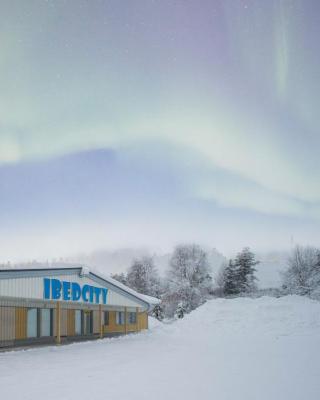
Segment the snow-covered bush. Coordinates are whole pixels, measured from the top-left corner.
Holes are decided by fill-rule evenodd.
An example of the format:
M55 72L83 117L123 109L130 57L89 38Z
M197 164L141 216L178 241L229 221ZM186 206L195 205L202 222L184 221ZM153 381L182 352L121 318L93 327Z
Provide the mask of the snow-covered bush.
M158 320L161 321L164 319L164 312L163 308L161 304L159 304L154 307L152 312L152 316Z

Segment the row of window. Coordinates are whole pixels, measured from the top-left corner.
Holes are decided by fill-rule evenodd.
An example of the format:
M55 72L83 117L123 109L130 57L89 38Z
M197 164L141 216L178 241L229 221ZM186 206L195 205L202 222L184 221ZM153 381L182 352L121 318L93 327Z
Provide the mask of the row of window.
M116 312L116 324L119 325L124 325L125 323L125 312L123 311L119 311L121 312ZM137 322L137 317L136 312L128 312L127 315L127 323L130 324L136 324ZM104 325L109 325L109 311L105 311L104 314Z
M46 337L53 336L53 309L33 308L29 308L27 311L27 338ZM93 311L88 312L79 310L75 310L75 323L74 330L76 335L86 334L84 335L92 334L93 330ZM116 325L125 325L125 312L121 311L116 312ZM137 316L136 312L127 312L127 324L137 324ZM104 325L109 325L109 311L104 311Z
M53 309L27 308L27 338L45 337L53 336ZM75 323L74 330L76 335L87 334L92 333L93 321L93 317L92 312L88 313L84 313L80 310L75 310Z
M52 320L53 322L53 310L49 309L43 309L31 308L27 310L27 336L28 338L52 336L53 334L52 329L53 325Z

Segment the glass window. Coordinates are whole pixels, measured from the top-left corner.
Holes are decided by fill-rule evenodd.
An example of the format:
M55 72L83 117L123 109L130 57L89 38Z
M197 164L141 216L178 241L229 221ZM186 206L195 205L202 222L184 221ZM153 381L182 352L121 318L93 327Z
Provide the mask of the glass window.
M109 325L109 311L104 311L104 325Z
M51 336L51 310L49 309L41 309L40 320L41 321L40 326L40 336L44 337Z
M136 324L136 312L129 312L128 317L129 324Z
M119 325L123 325L124 323L124 312L120 311L122 312L116 312L116 324Z
M75 310L75 334L77 335L81 335L81 310Z
M31 308L27 310L27 337L29 338L33 338L37 337L37 309L35 308Z
M83 334L86 335L91 335L93 332L93 311L92 311L87 310L83 312Z

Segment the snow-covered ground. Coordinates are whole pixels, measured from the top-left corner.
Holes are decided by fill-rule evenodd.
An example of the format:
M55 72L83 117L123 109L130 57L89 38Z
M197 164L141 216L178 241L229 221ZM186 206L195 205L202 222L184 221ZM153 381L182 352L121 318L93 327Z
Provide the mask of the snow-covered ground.
M4 353L0 353L0 399L11 400L65 399L156 400L170 399L265 400L318 400L320 396L320 303L296 296L290 296L278 299L266 297L255 299L212 300L182 320L171 324L163 324L153 321L151 329L147 332L120 338L81 343L58 347L49 347Z

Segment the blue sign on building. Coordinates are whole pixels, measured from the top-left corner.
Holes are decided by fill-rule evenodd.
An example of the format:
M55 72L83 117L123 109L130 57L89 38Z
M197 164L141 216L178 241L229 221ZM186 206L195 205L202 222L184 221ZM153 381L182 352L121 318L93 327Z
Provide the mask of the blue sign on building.
M101 288L86 284L81 287L77 282L61 281L58 279L48 278L44 278L44 299L60 300L67 301L77 301L81 300L85 302L99 304L107 304L107 298L108 288Z

